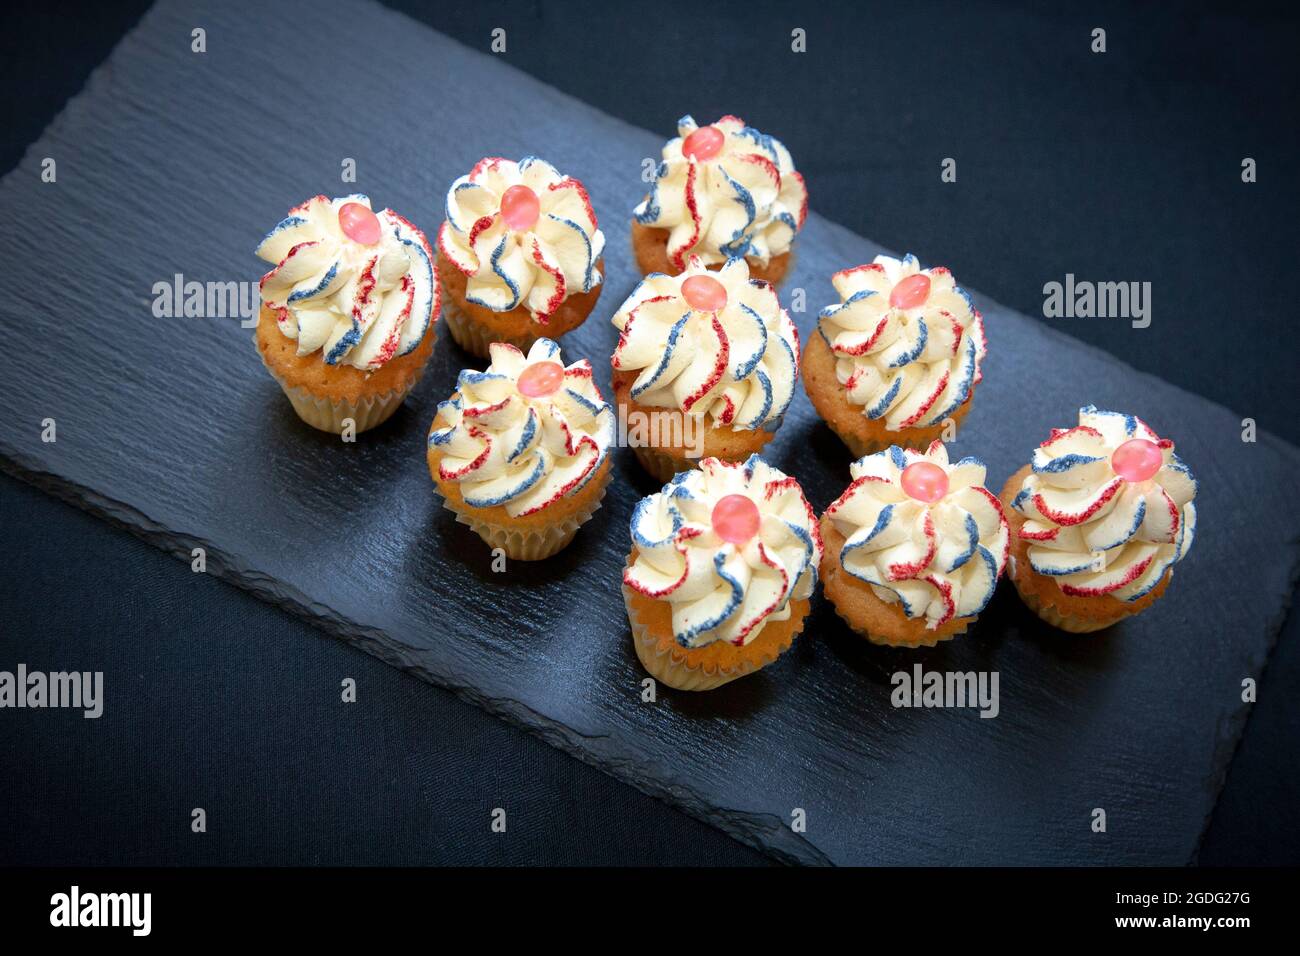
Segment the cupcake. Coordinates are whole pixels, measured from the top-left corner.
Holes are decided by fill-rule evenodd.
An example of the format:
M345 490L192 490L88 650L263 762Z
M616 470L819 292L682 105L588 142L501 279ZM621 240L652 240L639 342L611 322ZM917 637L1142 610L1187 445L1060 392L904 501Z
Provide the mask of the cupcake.
M957 425L969 411L986 348L983 320L967 293L956 285L947 268L922 269L910 253L901 260L878 255L872 263L837 272L831 280L842 301L821 311L816 335L812 336L803 358L804 386L818 413L856 456L861 457L895 445L923 449L941 437L951 442ZM945 421L951 419L953 429L945 434Z
M984 487L986 468L981 461L968 457L951 464L944 443L936 441L923 453L895 446L857 460L851 467L852 483L822 516L821 529L826 548L821 567L825 593L850 628L877 644L913 647L934 645L964 632L989 601L1008 559L1009 527L999 500Z
M1014 531L1010 576L1023 601L1046 622L1069 632L1082 633L1097 631L1145 609L1163 594L1173 574L1173 566L1190 548L1195 535L1197 483L1188 467L1175 455L1173 441L1162 439L1138 417L1098 409L1091 405L1080 408L1077 427L1056 430L1034 451L1031 463L1011 477L1001 493Z
M803 227L807 212L807 190L783 143L750 127L737 117L725 116L710 126L698 127L689 115L678 121L678 136L665 144L650 193L635 210L631 236L641 274L682 272L692 254L713 269L736 257L745 257L755 277L778 284L788 271L791 246L796 233Z
M631 523L632 548L623 573L623 592L637 655L648 672L657 680L680 690L710 690L764 667L789 648L807 616L822 549L815 517L797 482L753 456L743 464L705 458L700 468L678 474L661 490L636 504Z
M599 507L610 478L609 453L616 435L613 411L594 384L590 363L584 359L567 366L561 362L559 345L548 339L538 339L526 354L509 343L491 343L491 364L485 372L461 371L454 395L440 404L429 434L427 456L430 472L446 507L494 548L501 548L512 559L539 560L560 551Z
M600 294L604 237L583 184L534 156L517 162L499 158L481 159L469 174L456 180L447 193L445 218L438 235L438 275L447 300L444 306L447 324L455 341L470 354L488 358L490 342L503 341L527 351L541 337L556 339L584 322Z
M299 416L310 426L340 434L351 420L357 433L381 424L395 411L418 380L431 353L435 336L429 332L439 313L439 289L434 277L432 252L423 232L388 208L375 215L363 194L330 199L320 194L297 207L264 238L255 253L276 266L260 280L261 303L255 340L265 365L279 383Z
M612 359L614 392L628 443L648 472L661 482L709 457L742 463L769 442L792 398L799 364L798 333L770 283L751 277L746 259L732 258L717 272L707 270L701 260L692 256L681 275L651 274L637 287L611 320L621 333Z

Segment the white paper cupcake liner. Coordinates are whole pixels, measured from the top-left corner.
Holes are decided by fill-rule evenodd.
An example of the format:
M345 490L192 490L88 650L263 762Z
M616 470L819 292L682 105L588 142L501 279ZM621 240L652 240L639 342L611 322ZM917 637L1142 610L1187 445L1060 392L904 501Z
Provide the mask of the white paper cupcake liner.
M711 690L762 669L791 647L795 638L802 630L803 620L781 644L759 658L742 660L730 668L718 667L710 668L673 659L671 649L662 649L658 640L636 614L633 604L634 592L624 584L622 589L631 632L638 658L647 672L659 682L678 690L691 691Z
M698 467L699 459L680 459L651 446L633 445L632 449L639 462L650 475L662 483L667 483L675 474Z
M514 345L526 353L539 336L528 334L518 337L501 336L493 333L464 311L450 295L444 297L442 304L442 314L453 340L464 350L474 355L484 358L489 358L489 345L493 342L506 342Z
M414 380L404 388L362 399L358 402L338 401L313 397L304 387L290 388L281 381L281 386L294 409L304 422L320 430L336 434L342 434L347 420L352 419L356 435L382 424L398 409L414 384Z
M560 551L571 542L580 526L590 519L601 504L608 488L611 472L606 470L604 477L596 479L601 482L600 489L587 508L569 516L557 524L548 527L523 530L502 525L482 519L479 509L443 497L443 505L456 516L457 521L470 527L492 548L502 548L509 559L531 561L542 560Z

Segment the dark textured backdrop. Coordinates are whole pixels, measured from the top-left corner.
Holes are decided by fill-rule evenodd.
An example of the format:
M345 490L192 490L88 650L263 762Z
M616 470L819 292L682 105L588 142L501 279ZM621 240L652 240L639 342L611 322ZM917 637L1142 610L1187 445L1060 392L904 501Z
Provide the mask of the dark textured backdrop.
M903 12L797 15L809 34L809 55L790 57L786 18L752 3L748 19L635 7L488 4L429 13L397 4L462 41L482 47L494 25L509 29L511 63L624 119L665 133L686 109L705 119L746 102L745 118L784 137L813 186L813 208L889 246L922 250L1010 306L1036 312L1043 282L1071 271L1082 277L1151 280L1155 287L1154 326L1141 332L1095 319L1068 328L1146 369L1260 419L1262 425L1295 441L1296 424L1276 417L1294 395L1295 350L1285 337L1296 186L1282 172L1296 157L1295 23L1265 14L1109 10L1061 19L979 5L919 6ZM49 804L18 808L16 857L29 860L252 861L710 861L755 859L750 851L436 691L329 641L303 639L311 629L213 581L197 597L188 569L4 478L2 564L5 635L22 635L27 661L58 661L70 646L96 649L106 670L139 675L142 735L98 742L62 732L57 721L3 722L0 740L46 777ZM1296 860L1296 783L1277 769L1297 738L1295 622L1281 639L1203 854L1203 861ZM1 31L6 88L28 91L1 107L10 132L0 168L7 170L135 16L130 10L74 10L56 16L22 13ZM200 782L219 783L224 760L258 768L271 806L297 805L297 815L267 814L260 846L187 839L170 817ZM432 814L431 807L476 806L517 780L551 819L505 846ZM904 19L917 44L893 49L873 44L872 15ZM688 67L702 55L721 63L729 82L700 91ZM358 677L371 708L340 708L334 691L340 674ZM843 133L847 118L880 131L870 148ZM1261 182L1244 187L1237 172L1244 154L1260 160ZM1110 53L1086 53L1092 25L1107 26ZM959 184L939 183L938 160L957 157ZM264 704L266 686L281 689L278 707ZM241 809L258 794L220 796Z

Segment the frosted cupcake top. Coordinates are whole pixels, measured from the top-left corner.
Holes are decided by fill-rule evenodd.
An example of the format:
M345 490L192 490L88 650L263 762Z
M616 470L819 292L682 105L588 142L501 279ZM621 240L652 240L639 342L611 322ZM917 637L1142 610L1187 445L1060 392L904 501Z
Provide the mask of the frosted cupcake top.
M657 273L646 276L611 319L621 334L611 361L614 369L639 372L631 387L631 395L640 405L675 409L709 417L714 423L744 430L778 424L792 398L799 365L799 334L769 282L751 278L745 259L731 259L718 271L708 271L700 258L692 256L684 273L673 277Z
M818 330L836 358L836 374L851 404L859 406L869 419L883 419L887 431L937 425L964 403L981 377L980 364L987 350L982 317L945 267L922 269L910 253L901 260L881 255L868 264L837 272L831 280L842 301L821 310Z
M667 254L677 270L684 269L687 255L698 255L705 264L715 264L737 256L747 256L765 265L771 257L786 253L807 215L807 190L783 143L746 125L742 119L728 115L709 126L699 127L690 115L678 120L678 136L666 143L649 196L633 210L637 223L669 231Z
M326 364L348 364L363 371L374 371L395 357L405 355L417 348L439 310L439 289L433 271L431 250L423 232L388 208L375 215L366 196L352 195L332 200L320 194L293 209L260 243L255 254L276 266L260 280L263 304L275 311L280 332L298 342L297 353L302 356L320 350Z
M978 614L990 600L1009 555L1009 529L998 498L985 488L985 464L969 456L951 464L944 443L935 440L924 454L897 446L862 458L850 466L852 481L847 489L825 512L845 540L839 560L846 572L870 585L874 594L885 602L898 605L909 619L925 617L927 629L935 629L953 619Z
M429 444L440 449L439 478L456 482L467 505L484 508L502 505L513 518L533 514L578 491L596 474L608 454L615 437L614 413L595 387L590 364L584 359L564 367L558 344L546 338L537 340L526 355L512 344L491 343L489 368L482 372L464 370L459 375L456 395L437 406L444 425L430 433Z
M1034 452L1030 471L1013 499L1013 507L1026 518L1019 536L1029 542L1028 557L1034 571L1053 577L1064 594L1085 597L1108 595L1131 603L1146 595L1189 550L1195 535L1197 481L1175 452L1173 442L1159 437L1138 417L1089 407L1080 408L1077 427L1056 430Z
M768 622L786 620L790 617L789 601L807 599L815 584L822 548L816 519L796 480L769 466L755 454L743 464L705 458L698 469L681 472L658 492L637 503L631 522L631 534L638 556L624 572L624 584L645 596L670 603L673 635L681 646L695 649L720 640L743 646L755 640Z
M533 156L516 162L500 158L486 158L453 183L446 196L446 217L438 235L438 251L467 278L466 300L500 313L524 306L534 320L542 324L572 295L589 292L602 282L596 264L606 243L585 189L579 180L560 174L552 165Z

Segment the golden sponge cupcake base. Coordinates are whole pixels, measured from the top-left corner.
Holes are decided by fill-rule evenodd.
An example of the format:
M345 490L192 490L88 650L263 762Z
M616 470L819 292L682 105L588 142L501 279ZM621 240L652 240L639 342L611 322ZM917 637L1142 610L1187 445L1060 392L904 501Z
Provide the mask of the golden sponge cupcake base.
M1023 602L1044 621L1059 629L1072 633L1090 633L1102 630L1142 611L1163 595L1172 577L1172 567L1168 569L1155 587L1136 602L1127 602L1108 595L1088 597L1064 594L1053 577L1036 573L1029 562L1028 543L1018 534L1026 519L1010 505L1032 468L1027 464L1009 479L1000 494L1010 531L1011 552L1008 567L1008 574Z
M507 312L497 312L466 300L468 278L439 252L436 267L443 295L442 310L452 337L462 349L478 357L490 358L488 345L493 342L508 342L526 352L540 337L555 340L583 323L594 307L604 285L603 280L587 292L569 295L545 322L536 321L523 305ZM596 260L595 271L603 277L603 260Z
M431 443L427 448L426 459L437 493L442 497L444 506L456 516L456 520L470 527L492 548L502 548L509 559L534 561L550 557L571 543L579 527L591 518L602 502L612 475L611 456L607 455L597 472L581 489L530 515L514 517L501 505L485 508L473 506L464 501L458 482L441 479L438 468L444 453ZM431 425L430 434L446 425L439 413Z
M741 646L719 641L696 649L685 648L677 642L672 632L671 606L667 601L653 600L623 584L622 589L636 653L646 671L658 681L678 690L700 691L713 689L757 671L773 662L790 647L802 628L810 609L810 601L792 599L789 603L790 616L784 621L766 621L757 637L747 645ZM627 566L631 566L638 554L635 547L627 560Z
M900 605L881 600L868 584L848 573L841 564L840 553L846 540L828 517L822 516L821 527L824 549L820 569L824 594L834 607L838 616L856 633L875 644L900 647L930 647L963 634L977 616L955 618L933 629L928 628L926 618L908 618Z
M631 240L635 257L642 276L660 272L674 277L681 272L669 257L667 250L669 230L641 224L634 219L631 225ZM766 265L746 256L751 278L763 280L775 285L779 284L787 274L791 263L791 252L787 252L771 257ZM712 270L720 269L724 263L720 262L706 267Z
M945 423L895 431L886 429L884 419L870 419L864 413L863 407L849 402L846 391L837 378L835 356L819 332L814 332L803 352L801 368L805 392L820 416L856 458L888 449L892 445L924 450L936 439L951 441L957 428L964 420L972 405L975 391L973 384L967 399L946 418L952 421L952 434L945 434Z

